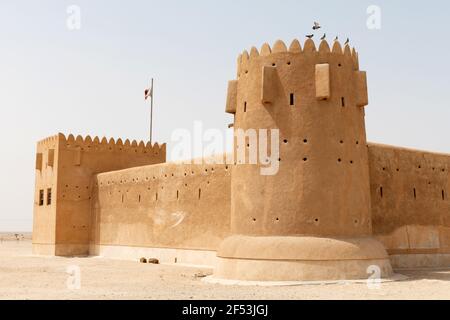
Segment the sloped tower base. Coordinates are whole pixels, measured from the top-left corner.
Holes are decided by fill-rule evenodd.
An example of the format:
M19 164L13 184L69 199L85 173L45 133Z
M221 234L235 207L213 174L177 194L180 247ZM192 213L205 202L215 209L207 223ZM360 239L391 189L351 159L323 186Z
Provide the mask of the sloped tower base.
M377 277L384 278L390 277L393 273L387 253L382 244L373 238L356 238L348 239L309 237L264 237L242 236L231 236L223 242L218 252L218 264L214 273L214 278L231 280L254 281L317 281L365 279Z

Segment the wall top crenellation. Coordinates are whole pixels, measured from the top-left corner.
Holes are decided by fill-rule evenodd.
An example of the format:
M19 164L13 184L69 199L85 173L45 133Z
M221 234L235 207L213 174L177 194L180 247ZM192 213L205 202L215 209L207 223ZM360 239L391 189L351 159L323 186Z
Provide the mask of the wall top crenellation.
M322 40L317 50L315 42L311 39L307 39L302 47L298 39L294 39L289 47L281 40L277 40L272 47L267 43L263 44L260 50L255 47L251 47L250 54L246 49L238 58L238 67L239 69L247 67L250 61L259 57L268 57L272 55L283 53L298 54L327 54L329 53L343 56L352 59L354 65L357 70L359 67L358 54L355 48L351 48L347 43L343 48L339 41L334 41L331 47L326 40Z
M103 147L104 149L115 150L125 148L123 149L128 149L132 148L142 150L140 151L156 152L165 151L166 147L165 143L161 145L157 143L152 144L148 142L132 140L127 139L124 141L120 138L116 140L113 138L107 139L106 137L100 138L96 136L93 138L90 136L83 137L80 135L75 136L72 134L70 134L66 137L64 134L60 133L59 134L49 137L38 142L39 145L44 145L58 141L62 145L66 147L75 147L88 148L94 146Z

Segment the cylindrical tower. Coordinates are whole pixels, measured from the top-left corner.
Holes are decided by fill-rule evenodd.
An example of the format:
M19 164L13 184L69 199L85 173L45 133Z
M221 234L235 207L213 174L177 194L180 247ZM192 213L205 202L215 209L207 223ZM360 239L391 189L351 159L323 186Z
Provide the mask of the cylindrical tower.
M221 278L248 280L316 280L368 278L367 268L372 265L378 266L383 277L392 272L387 254L383 246L371 237L371 219L368 156L365 131L364 108L368 103L365 72L359 71L357 52L348 46L344 48L336 41L331 49L326 41L321 42L318 50L309 38L302 47L295 39L288 50L283 41L277 41L272 49L265 43L259 51L253 47L249 55L245 50L238 60L238 79L229 82L227 112L235 114L235 130L248 133L246 143L236 144L235 156L245 149L246 159L241 164L238 158L232 172L232 210L231 214L232 236L224 240L218 252L219 262L214 276ZM268 135L268 158L261 157L261 136ZM256 147L251 138L251 131L258 132L259 142ZM247 163L258 148L257 164ZM265 163L275 155L277 163ZM271 135L278 134L279 138L271 142ZM260 169L270 167L277 169L264 172Z

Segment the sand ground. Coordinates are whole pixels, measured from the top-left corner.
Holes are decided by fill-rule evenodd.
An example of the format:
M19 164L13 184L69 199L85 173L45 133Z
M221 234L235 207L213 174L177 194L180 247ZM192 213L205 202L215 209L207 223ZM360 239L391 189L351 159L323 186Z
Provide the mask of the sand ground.
M369 289L366 283L307 285L277 287L233 286L205 283L200 275L212 274L212 270L207 269L165 265L142 264L134 261L111 260L97 257L83 258L39 257L31 254L31 242L26 236L24 240L0 240L0 299L209 299L241 299L245 300L274 299L450 299L450 269L442 270L400 271L409 278L401 281L382 283L380 289ZM80 288L76 289L67 269L72 270L80 270Z

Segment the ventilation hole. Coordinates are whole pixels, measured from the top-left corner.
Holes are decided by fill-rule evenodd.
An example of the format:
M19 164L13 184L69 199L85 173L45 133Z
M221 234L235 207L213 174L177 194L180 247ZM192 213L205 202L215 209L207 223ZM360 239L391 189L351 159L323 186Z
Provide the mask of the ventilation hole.
M179 198L179 191L177 189L176 197L178 201Z
M420 166L419 164L418 169L421 169L421 165Z
M281 158L278 158L278 161L281 162Z
M359 145L359 141L356 141L356 145Z
M294 93L291 93L290 96L290 105L293 106L295 101L293 100L295 100Z
M340 144L343 144L345 142L342 140L340 140Z
M307 141L309 140L305 139L303 141L305 144L309 142Z
M339 62L338 67L341 67L343 65L340 63Z
M287 65L291 65L291 62L289 61L288 60Z
M282 141L286 144L289 142L287 141L289 140L285 139Z
M353 164L354 163L353 160L350 160L350 164Z
M251 219L254 221L252 222L256 222L257 221L256 218Z
M443 189L441 193L442 197L442 200L445 200L445 192Z
M200 201L201 197L201 189L199 189L198 192L198 198Z
M341 99L341 106L344 107L345 107L345 99L343 96Z
M124 195L122 193L121 197L121 201L123 204L124 200Z
M401 170L398 168L395 170L398 172Z
M279 218L278 217L274 220L277 222L279 222Z
M155 200L158 201L158 192L156 192L155 195Z
M384 167L381 169L384 171L386 171L386 168Z
M359 220L355 219L354 222L354 223L356 226L359 222Z
M247 110L247 102L244 102L244 112L248 111Z
M414 195L414 199L417 199L417 195L416 188L414 188L413 191Z
M340 157L338 160L339 163L343 161L342 160Z
M141 202L141 195L139 195L138 198L138 202Z
M225 169L228 170L228 166L229 165L225 166Z
M445 169L442 169L442 172L445 172Z
M305 163L308 159L305 157L304 159L303 157L303 160Z
M317 218L316 217L314 221L317 223L319 222L319 219Z
M272 66L275 67L276 65L276 63L272 63Z

